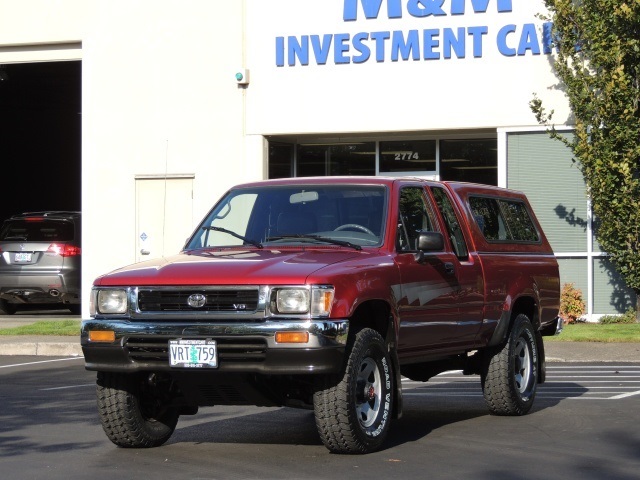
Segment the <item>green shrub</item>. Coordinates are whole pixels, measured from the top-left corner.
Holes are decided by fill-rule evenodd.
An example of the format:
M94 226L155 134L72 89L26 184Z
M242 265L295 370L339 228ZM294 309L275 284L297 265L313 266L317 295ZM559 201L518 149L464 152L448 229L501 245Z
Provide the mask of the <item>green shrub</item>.
M634 308L629 308L624 314L620 315L605 315L599 318L599 323L604 324L632 324L637 322L636 317L636 312Z
M562 288L560 302L560 317L568 324L576 322L579 318L583 316L585 312L585 304L583 300L581 290L575 287L573 283L565 283Z

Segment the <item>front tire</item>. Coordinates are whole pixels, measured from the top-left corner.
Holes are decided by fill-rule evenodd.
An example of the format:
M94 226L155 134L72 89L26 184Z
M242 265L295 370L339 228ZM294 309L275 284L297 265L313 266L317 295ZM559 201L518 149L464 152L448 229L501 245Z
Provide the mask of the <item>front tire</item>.
M366 327L355 335L345 370L341 377L323 377L320 388L314 393L314 409L317 428L323 444L333 453L359 454L372 452L380 448L385 439L389 429L394 398L394 380L390 357L385 342L378 332Z
M506 343L502 348L494 350L486 356L481 379L485 401L491 413L495 415L512 416L525 415L531 408L536 394L539 356L537 346L535 332L531 323L526 315L521 314L516 317Z
M136 375L106 372L97 372L97 400L98 410L103 429L110 440L118 446L133 448L148 448L162 445L168 440L174 431L179 417L178 408L167 406L166 388L149 385L141 375Z

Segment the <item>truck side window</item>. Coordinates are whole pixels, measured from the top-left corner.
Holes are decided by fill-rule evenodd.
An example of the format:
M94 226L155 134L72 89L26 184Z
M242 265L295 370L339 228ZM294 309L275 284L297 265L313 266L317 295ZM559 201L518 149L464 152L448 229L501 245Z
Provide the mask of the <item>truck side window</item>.
M478 225L486 240L491 241L503 241L535 243L539 241L539 236L523 201L471 196L469 200L469 205Z
M511 237L516 241L530 242L535 243L540 241L539 235L523 202L504 200L497 200L505 218Z
M505 226L504 220L497 202L495 198L481 197L470 197L469 200L470 207L476 221L485 239L491 241L507 239L507 232Z
M454 252L459 259L463 260L468 258L468 251L462 230L460 226L460 222L456 214L452 204L445 191L439 187L431 187L431 191L434 197L435 201L444 221Z
M417 250L416 242L420 231L434 231L432 217L425 201L424 193L422 187L405 187L400 191L399 206L398 231L397 236L397 247L398 251L413 251Z

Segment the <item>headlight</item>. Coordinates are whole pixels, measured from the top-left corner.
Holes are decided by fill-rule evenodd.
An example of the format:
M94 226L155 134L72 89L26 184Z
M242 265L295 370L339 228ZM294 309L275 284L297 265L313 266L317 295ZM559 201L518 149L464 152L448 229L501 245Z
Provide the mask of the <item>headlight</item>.
M310 298L310 293L308 289L302 288L289 288L285 289L277 289L275 297L275 309L277 313L296 314L303 314L309 312Z
M312 316L320 316L324 317L329 316L334 295L334 288L329 286L315 286L311 287L286 287L275 289L272 296L270 308L273 314L309 314Z
M114 289L106 289L104 290L99 290L95 291L95 306L92 305L92 311L95 307L95 313L102 314L123 314L127 312L128 306L128 298L126 290Z

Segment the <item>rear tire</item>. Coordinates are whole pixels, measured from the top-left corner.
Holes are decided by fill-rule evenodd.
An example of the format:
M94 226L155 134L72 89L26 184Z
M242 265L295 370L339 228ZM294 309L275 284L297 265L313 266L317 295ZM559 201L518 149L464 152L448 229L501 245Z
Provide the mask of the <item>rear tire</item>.
M341 377L324 377L314 396L314 409L317 428L323 444L333 453L359 454L373 452L381 446L387 435L391 419L394 396L394 382L392 365L385 342L377 331L366 328L357 333L351 347L345 371Z
M485 401L491 413L495 415L512 416L525 415L531 408L536 394L539 356L537 346L535 332L531 323L526 315L521 314L516 317L506 343L502 347L487 353L483 367L481 379Z
M0 315L12 315L16 313L17 309L16 305L14 304L9 303L5 300L0 300Z
M97 400L98 410L103 429L110 440L115 444L121 447L138 448L148 448L162 445L168 440L174 431L179 417L178 408L167 406L166 394L168 390L148 385L143 376L139 375L105 372L97 372Z

